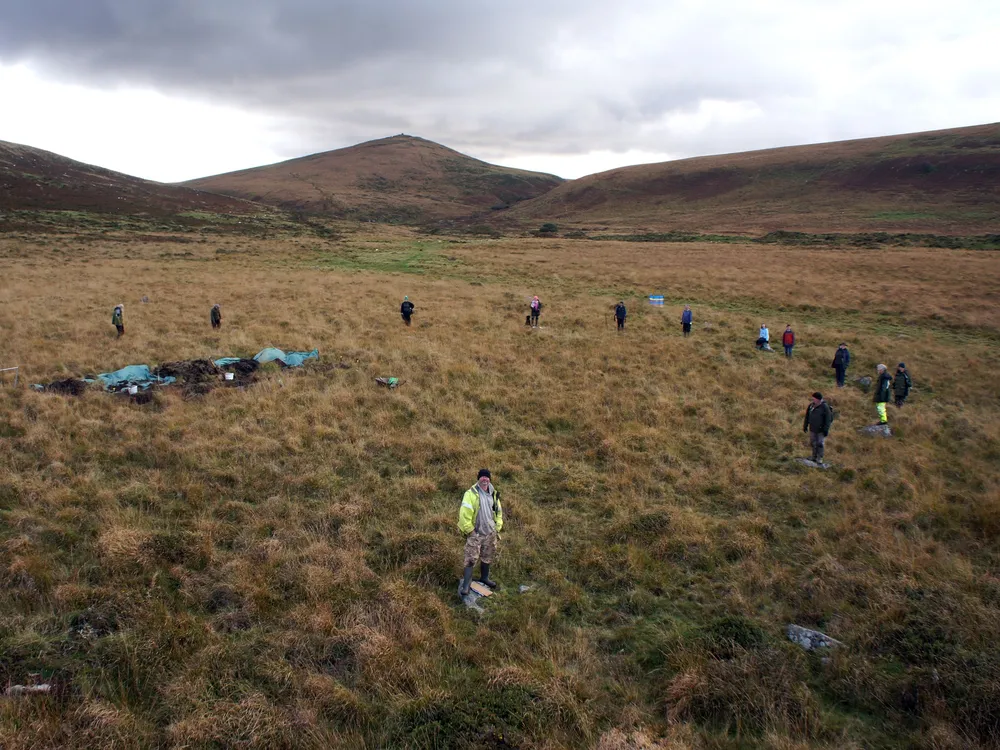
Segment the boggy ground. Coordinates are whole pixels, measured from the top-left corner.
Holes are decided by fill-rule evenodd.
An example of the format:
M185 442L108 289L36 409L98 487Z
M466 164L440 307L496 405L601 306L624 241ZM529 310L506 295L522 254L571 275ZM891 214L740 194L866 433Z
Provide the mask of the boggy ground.
M0 241L0 365L21 364L28 382L43 382L136 364L254 353L267 345L321 351L321 360L296 371L263 370L251 389L215 389L199 398L168 388L143 407L93 390L78 398L0 387L0 685L48 681L49 696L0 700L0 748L80 747L967 748L1000 742L998 402L1000 256L949 250L840 250L515 239L495 241L421 238L402 230L341 228L342 238L212 239L186 244L25 235ZM494 571L503 588L478 618L456 601L462 540L455 527L460 494L486 465L507 497L502 559ZM855 431L874 419L874 408L852 379L904 359L916 388L905 409L889 411L895 438L872 440ZM827 392L839 414L826 449L831 471L808 470L791 460L808 452L800 424L809 393ZM804 653L782 636L789 622L821 629L846 644L827 658ZM763 319L776 337L789 321L800 339L793 360L752 351L757 326ZM851 388L835 390L828 364L842 339L852 350ZM546 304L538 331L522 326L528 300L536 292ZM116 341L109 317L116 302L125 302L127 336ZM615 334L610 312L621 297L630 308L626 334ZM694 334L683 340L677 320L684 301L695 307ZM401 325L397 305L405 293L418 305L412 329ZM213 302L222 304L224 328L213 333L207 316ZM665 309L649 308L642 297L655 290L668 297ZM397 391L378 388L374 376L404 377Z

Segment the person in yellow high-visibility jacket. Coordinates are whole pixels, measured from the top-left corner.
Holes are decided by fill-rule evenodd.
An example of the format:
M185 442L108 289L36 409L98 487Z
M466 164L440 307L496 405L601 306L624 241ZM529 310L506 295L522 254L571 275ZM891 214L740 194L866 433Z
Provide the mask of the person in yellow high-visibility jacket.
M464 551L464 576L459 588L459 595L464 597L469 593L475 564L478 560L480 567L480 582L492 589L497 588L497 583L489 578L490 567L498 557L497 545L499 540L498 532L503 528L503 514L500 499L500 494L492 484L490 471L484 468L479 471L476 484L464 493L458 516L458 529L467 536Z

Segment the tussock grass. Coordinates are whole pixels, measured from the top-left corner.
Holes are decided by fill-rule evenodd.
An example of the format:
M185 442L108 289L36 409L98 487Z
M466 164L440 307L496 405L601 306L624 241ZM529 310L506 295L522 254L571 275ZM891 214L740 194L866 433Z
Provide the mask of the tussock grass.
M34 236L0 241L0 361L23 365L22 376L36 383L145 363L251 354L267 345L320 349L322 360L295 371L267 367L247 390L218 388L198 397L165 388L153 404L136 405L93 390L78 398L0 387L0 685L22 684L37 672L57 689L39 701L0 700L0 747L371 747L826 748L990 746L997 743L1000 519L996 293L1000 261L989 254L915 248L883 250L606 243L547 239L428 241L398 229L344 227L333 240L289 235L253 240L224 237L186 245L184 258L168 243ZM462 540L454 528L458 501L485 465L505 493L506 526L496 575L505 587L480 619L455 604ZM890 411L897 438L875 442L854 430L875 418L869 396L855 386L834 390L829 362L841 339L852 347L854 377L905 359L917 387L905 409ZM827 447L830 472L809 471L788 459L807 451L800 423L809 393L826 391L839 414ZM848 645L827 662L799 652L782 637L789 621L824 630ZM791 321L800 340L792 360L752 351L761 319L777 331ZM523 327L527 299L537 292L546 303L539 331ZM695 307L695 334L683 340L676 321L684 301ZM625 335L613 331L611 308L624 297L630 311ZM402 326L397 305L405 293L418 304L413 328ZM109 312L125 301L127 336L115 340ZM404 377L399 390L378 389L374 376ZM224 328L211 331L207 311L221 302ZM643 305L652 290L668 296L664 310Z

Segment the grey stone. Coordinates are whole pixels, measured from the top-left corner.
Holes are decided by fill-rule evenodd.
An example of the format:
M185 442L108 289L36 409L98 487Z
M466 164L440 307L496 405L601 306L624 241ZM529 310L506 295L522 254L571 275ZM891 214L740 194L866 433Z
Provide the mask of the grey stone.
M792 624L789 624L786 629L786 633L789 640L806 650L810 651L822 648L831 648L845 645L843 643L820 632Z
M872 378L867 376L863 376L856 379L856 381L862 389L866 392L870 390L872 383Z
M888 424L875 424L858 429L861 434L869 435L879 437L892 437L892 431Z
M461 581L458 588L458 595L464 606L478 613L484 613L485 611L478 603L478 601L482 596L470 589L469 593L462 595L461 592Z
M832 465L824 462L816 462L809 458L796 458L795 460L799 463L805 466L812 468L827 469Z
M51 684L24 685L11 685L6 693L10 696L20 696L36 694L45 694L50 692L52 688Z
M518 593L522 594L527 592L531 590L533 586L529 585L521 584L518 588Z
M462 597L463 604L469 609L479 613L484 613L485 611L482 607L478 605L479 595L472 592Z

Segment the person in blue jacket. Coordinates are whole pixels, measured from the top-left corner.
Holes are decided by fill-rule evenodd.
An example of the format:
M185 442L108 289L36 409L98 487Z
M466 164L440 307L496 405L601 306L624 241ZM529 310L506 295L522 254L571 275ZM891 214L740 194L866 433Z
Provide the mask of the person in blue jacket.
M622 331L625 327L625 321L627 313L626 307L623 300L616 305L614 313L617 325L617 330Z
M681 318L682 328L683 334L685 337L689 336L693 320L693 314L689 305L685 305Z

